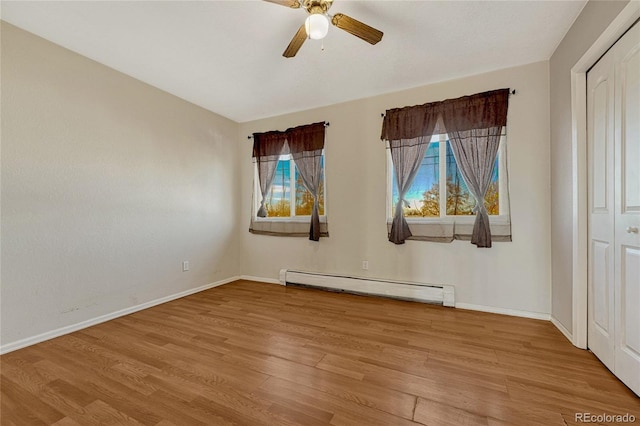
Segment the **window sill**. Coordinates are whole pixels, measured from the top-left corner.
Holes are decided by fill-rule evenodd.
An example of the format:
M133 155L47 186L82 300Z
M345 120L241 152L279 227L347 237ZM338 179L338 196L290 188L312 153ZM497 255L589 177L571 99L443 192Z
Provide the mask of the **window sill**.
M433 218L406 218L412 236L408 239L437 242L450 242L455 239L462 240L469 240L473 232L474 224L476 216ZM511 241L511 228L510 221L508 216L494 216L490 218L490 228L493 241ZM387 218L387 231L391 232L393 218Z
M252 219L249 231L254 234L258 234L280 236L303 237L309 237L310 224L311 222L310 216L298 217L260 218L254 217ZM327 216L320 216L320 236L325 237L329 237L327 220Z
M446 225L452 225L456 224L463 225L473 225L475 222L476 215L455 216L440 217L404 217L408 224L431 224L435 225L439 224ZM509 215L490 215L489 220L490 224L494 225L510 225ZM391 225L393 221L393 217L387 217L387 224Z
M287 223L304 223L309 224L312 216L298 216L296 217L269 217L265 218L259 217L254 217L253 219L254 223L267 223L274 222L278 223L282 222ZM320 223L327 223L327 217L328 216L324 215L320 217Z

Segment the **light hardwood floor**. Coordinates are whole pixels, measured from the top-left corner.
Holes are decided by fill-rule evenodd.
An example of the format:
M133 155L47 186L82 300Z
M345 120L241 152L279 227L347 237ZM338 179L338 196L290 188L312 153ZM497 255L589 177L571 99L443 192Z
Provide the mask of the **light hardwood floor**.
M640 399L616 379L590 352L576 349L548 322L405 302L242 281L237 281L1 356L1 425L111 425L138 424L167 426L244 424L255 425L539 425L575 424L575 412L633 414L640 425Z

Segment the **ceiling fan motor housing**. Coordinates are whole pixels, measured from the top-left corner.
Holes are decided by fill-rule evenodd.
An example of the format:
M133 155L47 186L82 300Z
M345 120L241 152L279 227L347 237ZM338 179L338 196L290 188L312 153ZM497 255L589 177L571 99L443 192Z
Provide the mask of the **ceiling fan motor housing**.
M332 6L333 0L303 0L302 5L305 10L310 14L325 14L330 8Z

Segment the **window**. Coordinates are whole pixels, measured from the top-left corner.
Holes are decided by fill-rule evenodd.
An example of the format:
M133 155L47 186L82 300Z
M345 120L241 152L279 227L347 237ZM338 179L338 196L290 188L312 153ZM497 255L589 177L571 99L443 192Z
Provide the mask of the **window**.
M458 239L467 239L479 248L491 248L492 240L511 241L511 229L507 198L504 136L506 131L509 89L499 89L458 98L389 110L384 115L381 138L387 142L389 150L390 174L398 183L396 194L397 203L388 226L389 241L395 244L404 244L407 239L448 242ZM394 197L393 181L389 178L387 188L390 209ZM470 193L484 198L490 185L489 197L476 203ZM405 208L410 218L405 218Z
M271 188L265 198L265 206L267 213L266 219L280 218L307 217L311 216L314 201L312 195L304 186L301 175L296 166L290 154L280 156ZM325 203L324 190L325 186L324 177L324 151L320 160L321 176L319 188L319 212L320 216L325 216ZM260 193L257 189L257 201L260 202Z
M476 203L465 183L456 163L455 158L446 134L433 136L423 158L419 169L405 197L404 214L409 222L432 221L442 218L457 218L476 215L472 210ZM506 194L506 169L504 165L505 137L503 135L494 168L491 182L484 200L485 205L492 221L503 215L507 214L508 204L501 199L500 193ZM398 191L394 176L392 162L388 154L388 179L389 195L388 218L393 217L398 198ZM439 178L446 175L446 179Z
M249 232L262 235L307 237L313 241L319 241L321 237L329 237L326 214L324 159L325 126L329 123L319 122L311 124L299 126L282 131L278 130L253 134L254 143L252 156L256 165L255 170L254 203Z

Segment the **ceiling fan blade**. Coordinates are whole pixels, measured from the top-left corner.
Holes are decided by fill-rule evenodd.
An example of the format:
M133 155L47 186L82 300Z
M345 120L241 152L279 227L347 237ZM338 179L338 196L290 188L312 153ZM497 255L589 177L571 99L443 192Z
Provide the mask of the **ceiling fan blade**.
M300 2L297 0L264 0L264 1L284 6L292 8L300 8L301 6Z
M350 17L344 14L338 13L333 16L332 21L333 25L360 38L365 41L373 45L379 42L383 36L383 32L376 29Z
M304 23L298 30L282 55L287 58L294 57L304 42L307 38L307 34L305 28Z

